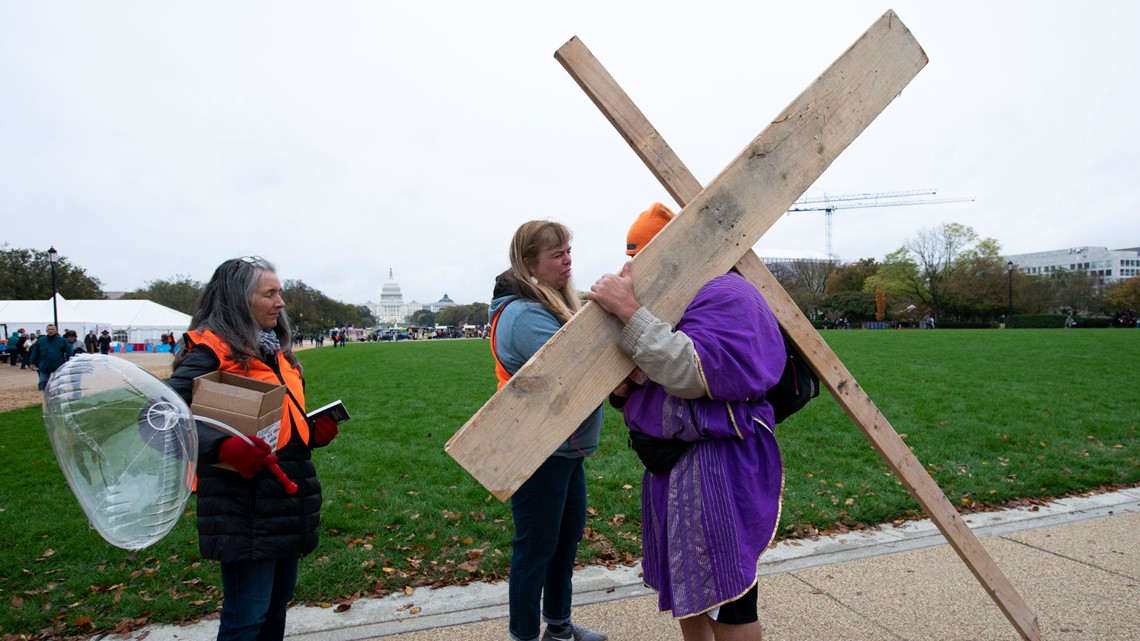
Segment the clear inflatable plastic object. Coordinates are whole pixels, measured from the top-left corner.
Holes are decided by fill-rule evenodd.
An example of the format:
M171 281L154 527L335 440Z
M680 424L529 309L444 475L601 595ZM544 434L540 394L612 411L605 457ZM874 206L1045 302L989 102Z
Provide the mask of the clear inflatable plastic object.
M57 461L90 523L107 542L124 549L138 550L157 542L172 529L182 515L194 484L199 441L192 413L183 400L163 382L135 364L120 358L102 355L76 355L52 375L45 389L44 412L45 424Z

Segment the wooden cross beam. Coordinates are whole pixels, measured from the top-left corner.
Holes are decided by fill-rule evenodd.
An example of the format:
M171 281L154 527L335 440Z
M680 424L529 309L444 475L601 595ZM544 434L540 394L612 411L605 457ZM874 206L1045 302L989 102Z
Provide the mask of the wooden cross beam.
M555 54L683 207L677 218L634 258L632 269L639 300L659 318L674 325L701 285L735 265L758 287L814 370L939 528L1024 639L1039 639L1036 619L936 485L854 379L750 249L759 238L928 62L925 53L893 12L888 12L794 101L704 190L584 46L573 39ZM444 449L498 498L506 500L631 370L632 363L616 346L621 324L598 306L589 302L449 440Z
M737 270L757 287L772 308L783 329L796 344L824 384L927 513L951 545L1023 638L1035 640L1039 638L1036 617L1016 592L934 481L773 275L751 250L736 265ZM574 38L556 52L555 57L578 83L682 208L701 192L700 184L642 113L579 39Z
M701 286L730 269L764 233L926 64L925 52L891 13L874 25L779 115L715 180L696 196L631 262L639 300L659 318L674 325ZM447 452L500 500L508 498L633 368L632 362L616 345L621 323L590 301L545 344L444 446Z

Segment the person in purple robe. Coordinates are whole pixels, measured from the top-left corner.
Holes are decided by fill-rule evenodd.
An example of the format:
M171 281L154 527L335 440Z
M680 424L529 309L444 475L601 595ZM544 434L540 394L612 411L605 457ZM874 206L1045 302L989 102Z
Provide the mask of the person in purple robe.
M781 508L783 465L774 432L773 410L764 395L780 378L787 357L776 317L756 288L734 270L703 285L674 328L657 318L637 301L628 262L619 274L606 274L592 286L589 297L624 323L618 345L638 367L610 398L623 413L633 447L646 467L642 486L643 581L659 593L659 608L678 619L685 641L761 639L761 628L757 614L759 558L774 538ZM657 203L640 215L628 234L627 255L635 255L674 215L666 206Z

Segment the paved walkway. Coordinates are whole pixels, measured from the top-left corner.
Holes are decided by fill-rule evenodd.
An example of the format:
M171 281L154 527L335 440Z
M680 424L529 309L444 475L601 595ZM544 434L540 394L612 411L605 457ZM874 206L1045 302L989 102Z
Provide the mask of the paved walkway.
M760 586L761 618L764 641L929 641L1016 641L1020 637L929 520L815 540L782 543L763 556ZM1117 492L1060 500L1042 507L971 515L966 520L992 557L1037 616L1042 639L1084 641L1140 639L1140 487ZM297 607L290 610L287 637L290 641L485 641L506 640L507 587L505 582L428 590L376 600L360 600L340 614L329 608ZM676 622L657 612L655 595L641 584L636 567L610 571L594 566L575 575L575 620L586 626L607 632L611 641L657 641L682 638ZM132 637L149 641L206 641L216 636L216 619L185 627L159 626L138 632Z

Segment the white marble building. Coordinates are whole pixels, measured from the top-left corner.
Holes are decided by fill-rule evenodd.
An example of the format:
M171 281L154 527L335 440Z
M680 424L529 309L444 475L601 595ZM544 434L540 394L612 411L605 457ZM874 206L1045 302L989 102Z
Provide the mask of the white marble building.
M394 278L393 270L389 269L389 278L382 287L380 302L376 303L369 302L364 303L370 310L377 323L384 324L406 323L415 312L424 309L435 312L457 304L445 293L441 299L433 303L422 304L415 301L404 303L401 287Z

